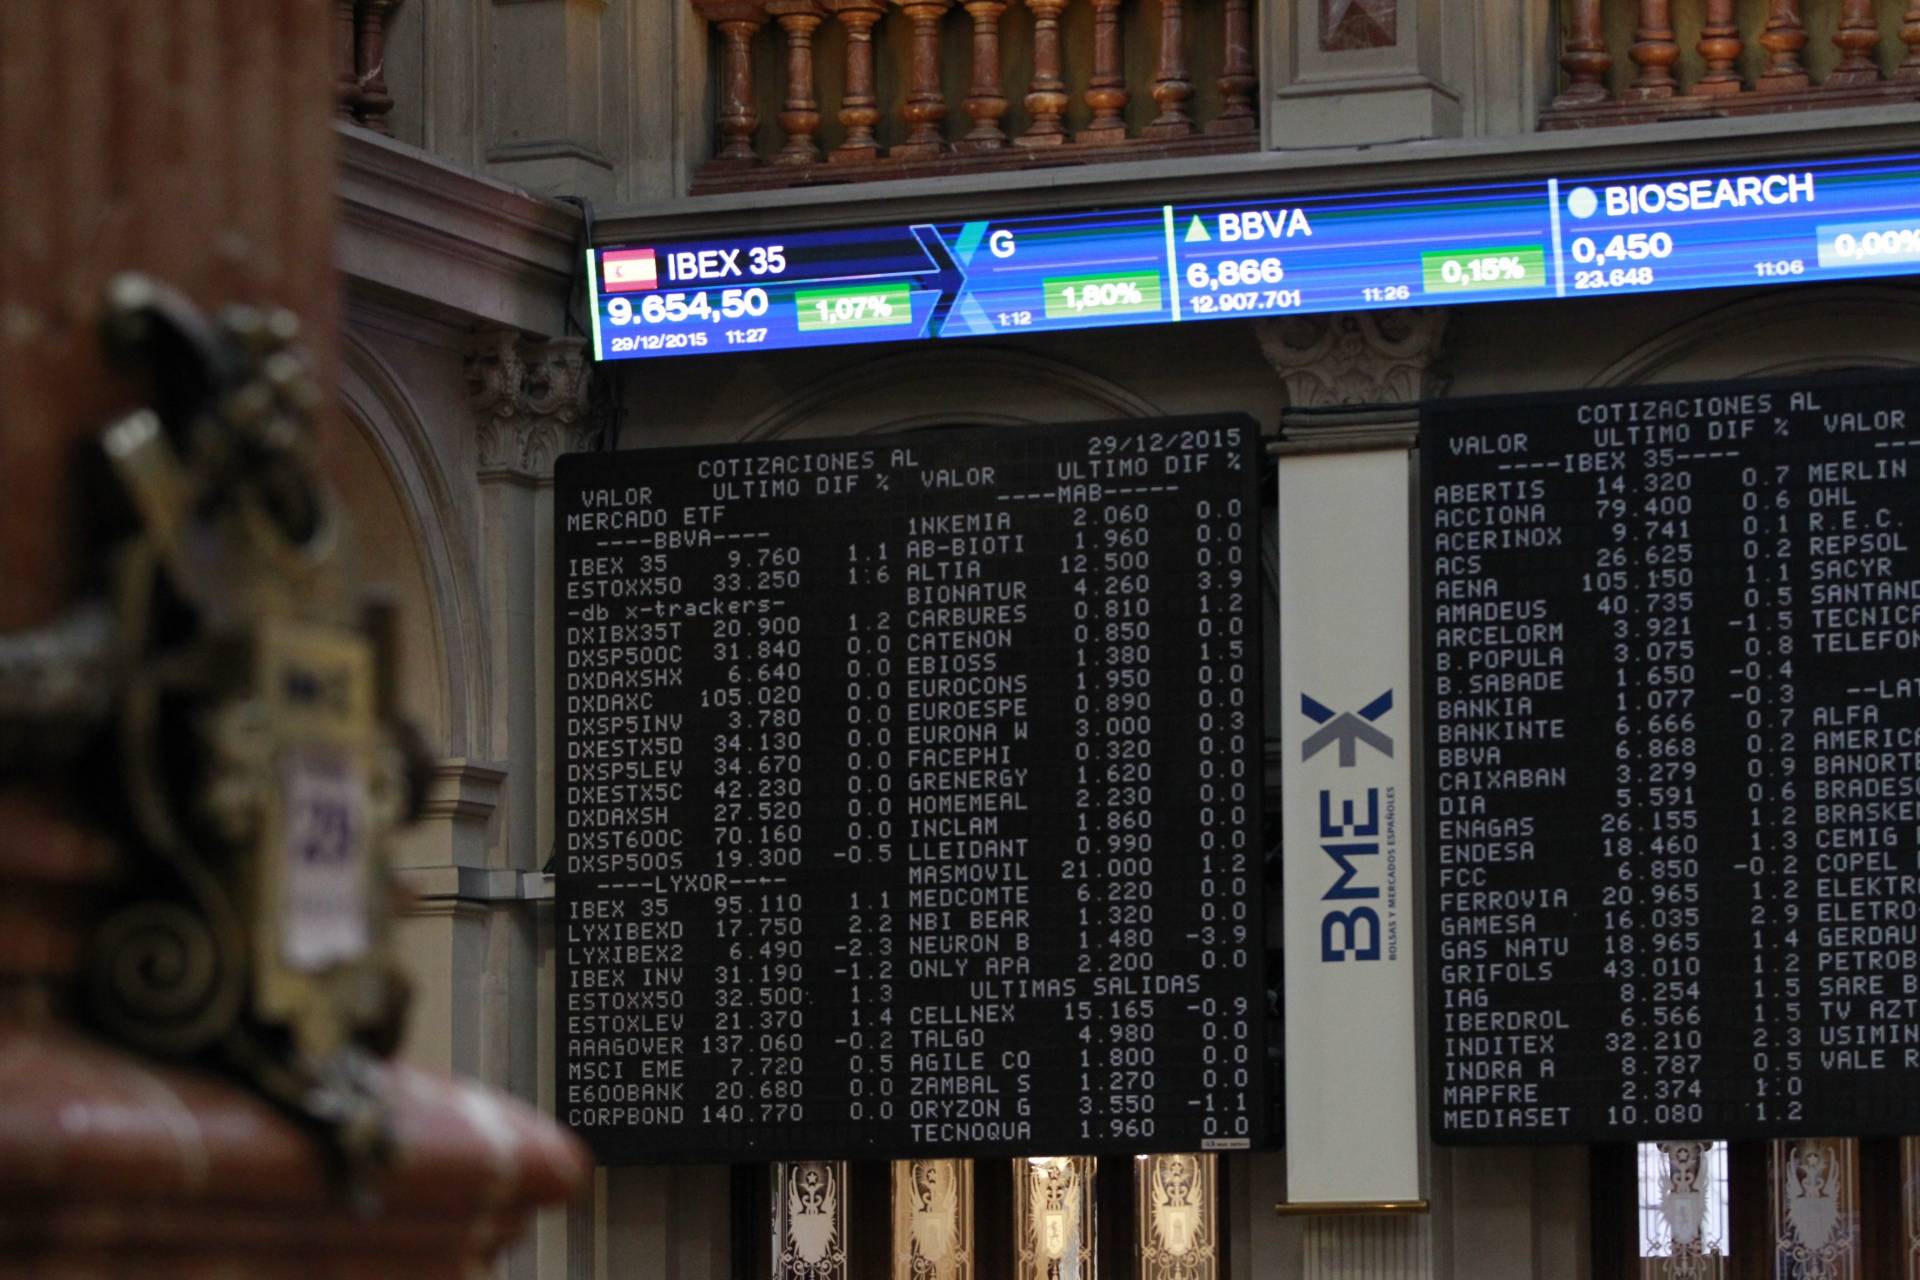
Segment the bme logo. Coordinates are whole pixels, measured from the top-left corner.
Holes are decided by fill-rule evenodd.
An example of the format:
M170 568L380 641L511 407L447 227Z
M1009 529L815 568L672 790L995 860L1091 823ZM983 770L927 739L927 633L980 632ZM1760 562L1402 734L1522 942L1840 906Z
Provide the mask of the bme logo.
M1320 847L1333 863L1338 876L1320 898L1324 902L1380 899L1379 884L1359 883L1361 867L1356 858L1377 858L1381 852L1381 787L1369 785L1358 799L1336 799L1330 788L1321 788L1318 799ZM1394 755L1393 739L1374 723L1393 707L1391 688L1357 712L1337 712L1303 693L1300 711L1321 727L1302 742L1302 761L1310 760L1331 745L1336 747L1337 768L1346 769L1358 767L1358 747L1363 744L1390 758ZM1323 962L1378 961L1381 955L1381 930L1378 912L1371 906L1357 906L1344 910L1328 908L1321 919L1321 957Z

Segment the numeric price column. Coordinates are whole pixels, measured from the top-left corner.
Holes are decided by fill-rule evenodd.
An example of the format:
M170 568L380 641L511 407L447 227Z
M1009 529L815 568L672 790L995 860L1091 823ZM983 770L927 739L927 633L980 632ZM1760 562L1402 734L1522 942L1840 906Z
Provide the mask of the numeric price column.
M1734 686L1730 696L1739 709L1743 769L1737 782L1748 829L1748 856L1744 863L1753 896L1744 905L1752 959L1750 1003L1752 1014L1751 1044L1752 1120L1764 1123L1800 1121L1804 1093L1800 956L1801 871L1799 782L1796 765L1798 693L1793 676L1796 603L1792 572L1796 553L1791 465L1759 456L1741 467L1739 478L1740 598L1730 626L1738 641L1737 659L1728 672Z
M1197 749L1194 784L1199 836L1196 923L1189 937L1199 943L1198 967L1203 978L1224 969L1235 974L1248 972L1263 951L1249 907L1257 819L1249 760L1256 720L1248 702L1250 652L1246 632L1252 580L1241 533L1247 516L1242 498L1198 500L1193 506L1195 583L1199 596L1194 625ZM1188 1006L1200 1016L1200 1079L1204 1093L1201 1132L1204 1139L1245 1137L1250 1131L1252 1073L1265 1067L1252 1061L1248 1040L1251 1018L1266 1015L1253 1009L1246 994L1224 999L1208 995ZM1238 465L1236 456L1209 460L1219 465Z
M834 946L833 972L845 985L846 1004L833 1041L840 1052L832 1064L848 1095L844 1117L857 1136L870 1124L891 1124L897 1119L896 1072L909 1031L895 1022L896 967L905 968L900 930L907 901L893 886L906 818L896 813L895 777L904 727L897 724L895 692L902 667L896 649L897 552L882 521L859 522L860 536L844 545L844 580L835 586L848 602L844 635L835 637L839 718L839 744L844 751L845 785L833 858L838 865L819 874L844 882L845 930Z

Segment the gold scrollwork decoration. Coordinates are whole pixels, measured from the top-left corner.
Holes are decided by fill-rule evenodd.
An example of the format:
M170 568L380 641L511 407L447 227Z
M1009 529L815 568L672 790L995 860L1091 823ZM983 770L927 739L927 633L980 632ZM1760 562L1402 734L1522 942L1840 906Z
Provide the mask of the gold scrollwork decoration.
M147 383L149 405L107 426L99 444L126 509L101 515L102 535L113 538L108 595L35 632L0 637L0 775L17 777L86 760L107 764L81 791L126 854L119 898L93 933L84 963L86 1004L98 1029L145 1054L222 1067L319 1131L357 1193L393 1151L373 1063L396 1046L407 991L388 942L397 890L384 850L389 833L415 815L426 768L420 747L395 710L391 619L365 597L351 568L349 528L311 461L311 422L324 398L298 345L299 322L288 312L233 306L208 319L163 285L133 274L109 282L101 339L118 365Z

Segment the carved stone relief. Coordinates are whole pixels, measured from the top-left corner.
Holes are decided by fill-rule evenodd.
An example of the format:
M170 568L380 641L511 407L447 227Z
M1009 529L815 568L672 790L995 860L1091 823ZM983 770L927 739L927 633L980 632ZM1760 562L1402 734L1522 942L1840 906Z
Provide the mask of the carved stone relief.
M513 330L490 330L477 335L468 350L466 366L469 395L477 420L479 471L539 479L550 478L558 454L585 448L591 443L592 429L588 421L591 369L587 340L577 337L530 339Z
M1256 332L1264 354L1286 386L1290 408L1305 408L1397 404L1439 395L1445 384L1434 368L1447 323L1447 312L1439 309L1407 308L1389 310L1294 317L1256 322Z

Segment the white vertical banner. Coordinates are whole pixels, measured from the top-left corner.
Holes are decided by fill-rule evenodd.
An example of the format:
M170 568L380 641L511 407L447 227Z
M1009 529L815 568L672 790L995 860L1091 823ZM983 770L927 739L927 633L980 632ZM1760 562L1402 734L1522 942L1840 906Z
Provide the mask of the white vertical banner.
M1414 989L1414 816L1410 764L1412 745L1408 461L1405 450L1287 456L1279 460L1279 562L1287 1192L1290 1203L1399 1203L1421 1199Z

